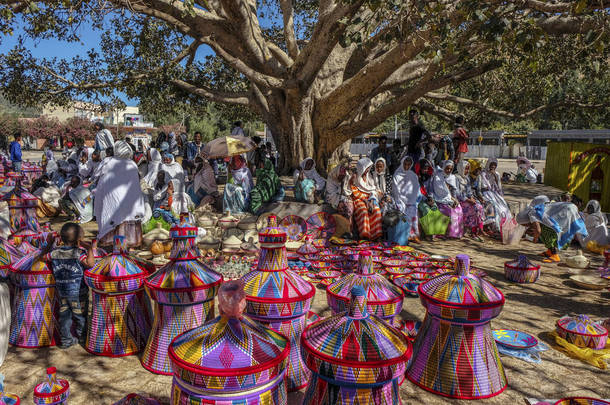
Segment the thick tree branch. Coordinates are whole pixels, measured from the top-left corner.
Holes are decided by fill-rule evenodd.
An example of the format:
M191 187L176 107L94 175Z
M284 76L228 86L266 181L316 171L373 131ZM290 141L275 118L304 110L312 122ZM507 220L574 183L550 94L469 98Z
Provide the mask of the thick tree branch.
M517 113L493 108L466 98L444 93L429 92L424 97L429 99L445 101L477 109L494 115L501 116L513 119L524 119L530 117L548 109L560 107L575 107L585 109L590 109L607 107L609 105L603 104L589 104L571 100L565 100L558 102L542 105L523 113Z
M549 17L539 18L536 22L539 27L548 34L556 35L585 33L599 29L604 26L604 20L597 16L567 16L556 15Z
M288 54L293 60L297 58L299 52L296 40L294 26L294 13L292 5L292 0L281 0L279 1L282 12L284 27L284 35L287 48Z
M189 93L194 94L214 102L236 104L246 106L250 106L249 93L247 92L223 92L215 90L205 86L197 86L180 79L172 79L171 82L172 83L181 89Z

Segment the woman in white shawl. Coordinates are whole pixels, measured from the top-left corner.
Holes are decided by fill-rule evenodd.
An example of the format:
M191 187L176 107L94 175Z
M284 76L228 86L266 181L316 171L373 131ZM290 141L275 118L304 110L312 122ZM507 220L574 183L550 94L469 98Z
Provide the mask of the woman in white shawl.
M496 171L498 164L497 158L490 158L487 162L486 166L480 177L480 189L482 196L486 203L486 217L485 224L492 224L495 232L500 232L502 223L512 218L508 205L504 199L500 175Z
M419 180L417 174L411 170L413 166L413 158L410 156L405 156L402 159L392 179L392 185L391 194L396 207L410 222L410 229L409 240L419 244L418 213L417 208L421 196Z
M315 162L310 156L301 162L299 166L295 171L293 176L295 188L295 197L297 201L312 203L315 203L318 198L321 198L322 194L326 187L326 180L317 172Z
M83 180L87 179L93 174L96 164L97 163L92 160L92 156L95 149L86 147L82 149L79 157L78 168L78 172L81 179Z
M245 160L241 154L233 157L230 164L231 176L225 187L223 198L223 210L233 213L240 213L248 211L251 191L254 186L254 182L251 173L246 164Z
M215 199L219 196L214 170L210 164L206 155L204 155L195 159L195 164L197 165L196 172L193 178L192 186L188 188L187 192L191 198L195 206L199 206L202 203L214 203Z
M386 212L391 205L392 201L391 195L392 185L392 178L389 173L386 161L384 158L380 157L374 161L374 169L371 170L371 176L380 196L379 199L382 212L382 216Z
M85 223L91 221L93 216L93 201L90 190L82 185L82 181L79 176L73 176L70 180L70 182L65 184L63 188L64 193L64 197L60 200L59 204L62 209L70 218L70 220L80 223Z
M141 180L146 184L148 188L154 188L157 179L157 175L159 171L162 164L162 158L160 152L154 148L150 148L147 153L147 158L148 162L147 173Z
M330 171L326 184L325 195L326 202L341 215L349 220L351 226L354 208L351 196L352 192L350 185L350 176L348 163L342 163Z
M584 222L588 233L588 237L584 238L579 234L577 237L582 247L586 248L588 242L595 242L598 246L602 247L610 244L610 237L607 225L607 219L605 214L601 212L601 208L600 203L596 200L590 200L585 207L584 218Z
M534 243L539 239L548 249L540 255L545 257L544 262L550 263L561 261L557 251L567 245L576 235L581 234L583 238L588 236L585 224L579 214L578 209L572 202L562 202L550 203L548 197L542 195L534 198L528 207L517 214L516 219L519 224L531 227L534 233Z
M117 141L114 146L114 156L104 159L94 196L94 211L98 226L98 238L101 246L107 246L112 244L115 235L124 235L128 246L137 246L141 244L142 234L141 221L145 214L144 198L139 185L139 178L137 165L132 161L132 149L125 141Z
M464 227L470 230L473 238L481 242L482 240L479 235L483 229L483 224L485 217L484 207L476 200L471 179L469 175L470 167L470 162L461 159L457 166L457 173L454 175L455 179L455 188L454 197L459 201L462 208L463 214Z
M434 174L428 192L436 203L441 213L449 217L451 221L447 229L446 236L453 238L460 238L464 235L463 222L463 212L458 200L453 197L452 192L455 193L456 185L456 181L455 177L452 173L454 165L453 161L447 160L443 162L442 169L437 169Z
M165 153L163 156L163 163L159 170L163 170L169 178L168 180L177 180L173 182L176 187L175 192L185 192L185 181L186 177L183 169L181 165L174 160L174 156L170 153Z
M356 178L352 187L352 198L354 205L354 209L355 219L360 237L362 239L376 240L382 237L382 219L381 210L379 206L379 193L370 175L370 171L373 166L373 162L368 158L362 158L357 162L356 169Z

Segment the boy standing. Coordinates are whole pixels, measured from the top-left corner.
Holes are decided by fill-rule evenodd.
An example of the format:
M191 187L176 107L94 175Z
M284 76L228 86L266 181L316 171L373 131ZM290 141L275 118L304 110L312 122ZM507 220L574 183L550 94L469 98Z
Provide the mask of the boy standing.
M87 253L80 247L84 233L82 228L77 223L69 222L62 226L60 233L63 246L53 248L53 244L49 241L41 253L51 264L56 283L56 287L60 298L60 311L59 318L61 342L59 348L66 349L79 342L83 343L86 336L86 318L88 310L88 290L83 280L84 270L95 266L94 250L98 242L94 241L88 246ZM73 320L76 324L76 338L70 333Z
M22 162L21 139L21 134L17 132L14 136L14 141L10 143L9 151L10 155L10 159L12 162L12 167L14 172L20 172L22 167Z

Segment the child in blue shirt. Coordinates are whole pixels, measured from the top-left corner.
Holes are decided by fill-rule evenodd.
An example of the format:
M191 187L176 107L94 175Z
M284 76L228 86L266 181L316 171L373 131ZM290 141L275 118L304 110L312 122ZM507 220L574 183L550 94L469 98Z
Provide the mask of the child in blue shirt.
M94 250L97 246L95 241L88 246L86 255L84 249L80 248L84 233L82 228L76 223L68 222L61 227L60 235L63 246L53 247L53 243L47 243L41 254L51 265L55 280L56 288L60 298L60 309L59 318L61 342L59 348L66 349L79 342L83 343L86 336L86 319L88 308L88 290L83 280L84 270L95 266ZM73 320L76 324L76 337L72 336L71 329Z

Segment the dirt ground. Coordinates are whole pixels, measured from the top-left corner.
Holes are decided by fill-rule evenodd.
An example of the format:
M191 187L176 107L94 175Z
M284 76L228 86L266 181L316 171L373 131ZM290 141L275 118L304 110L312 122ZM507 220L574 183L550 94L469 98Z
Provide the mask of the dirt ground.
M525 241L517 246L504 246L497 241L478 242L465 238L460 240L426 242L416 247L421 251L431 254L455 255L461 252L470 255L475 265L486 270L490 281L504 292L506 302L503 311L492 323L493 328L521 329L530 333L551 344L546 334L554 329L554 322L565 314L586 314L595 319L610 317L610 291L584 291L569 281L567 266L543 264L541 278L534 284L517 284L506 281L503 274L503 262L513 259L519 254L525 254L533 261L541 263L536 254L543 250L542 246ZM33 387L43 379L45 367L57 366L59 376L68 379L71 385L71 404L110 404L132 392L147 393L169 404L172 377L154 375L142 368L136 356L124 358L107 358L90 355L82 347L76 346L66 350L48 348L35 350L10 347L9 352L0 370L5 376L5 390L20 395L24 403L31 403ZM533 364L505 356L501 357L510 384L505 392L496 397L480 401L484 404L523 404L526 397L553 399L577 395L610 398L610 371L600 370L551 348L542 354L542 363ZM507 185L505 189L507 199L514 211L536 195L544 193L554 198L560 191L539 185ZM464 404L469 401L456 401L430 394L407 381L402 384L400 392L403 404ZM422 319L425 311L417 298L405 298L401 316L405 319ZM324 291L318 289L312 309L322 315L330 315ZM301 392L290 395L289 404L300 404ZM594 268L602 263L601 256L590 256ZM560 254L564 257L576 253L573 246ZM94 223L86 227L88 235L96 228ZM57 230L61 224L57 221L53 226Z

